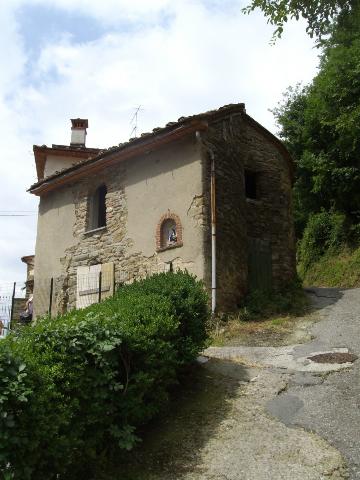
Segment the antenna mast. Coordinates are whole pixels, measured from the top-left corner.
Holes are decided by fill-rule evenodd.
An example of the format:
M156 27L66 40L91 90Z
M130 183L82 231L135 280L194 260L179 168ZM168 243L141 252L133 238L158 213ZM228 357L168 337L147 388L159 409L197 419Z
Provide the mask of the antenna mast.
M130 125L133 127L130 134L130 138L134 137L137 138L138 124L138 118L139 112L143 110L141 105L138 105L140 106L136 107L132 118L130 122Z

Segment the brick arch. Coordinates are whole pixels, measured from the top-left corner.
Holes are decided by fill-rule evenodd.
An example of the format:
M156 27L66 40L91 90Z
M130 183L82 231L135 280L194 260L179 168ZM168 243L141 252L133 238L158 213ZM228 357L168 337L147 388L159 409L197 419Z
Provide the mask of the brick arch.
M183 245L183 231L181 222L179 216L169 211L161 216L156 228L156 250L161 251L166 250L172 248L179 247ZM162 234L162 227L164 223L169 220L174 220L176 227L177 241L173 244L165 246L161 244Z

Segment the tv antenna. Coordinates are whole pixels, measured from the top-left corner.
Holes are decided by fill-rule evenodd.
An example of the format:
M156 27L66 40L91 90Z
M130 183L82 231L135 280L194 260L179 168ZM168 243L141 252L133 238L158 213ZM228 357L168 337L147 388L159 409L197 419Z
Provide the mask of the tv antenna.
M143 110L142 106L140 105L134 109L134 113L132 118L130 122L130 125L133 127L130 134L130 138L134 138L133 137L137 138L138 126L138 120L139 112Z

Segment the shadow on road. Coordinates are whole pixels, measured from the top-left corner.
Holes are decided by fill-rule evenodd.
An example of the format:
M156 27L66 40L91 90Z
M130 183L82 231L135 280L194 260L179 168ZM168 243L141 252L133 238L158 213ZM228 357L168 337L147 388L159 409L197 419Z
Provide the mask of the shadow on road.
M226 418L231 407L229 400L234 397L239 388L239 381L249 381L246 369L242 366L231 362L216 360L211 360L203 365L196 365L183 380L181 384L173 394L173 399L170 403L168 411L156 419L143 430L140 434L143 440L138 447L128 454L126 458L115 466L110 473L97 476L96 480L159 480L181 480L187 472L194 470L201 461L201 452L224 418Z
M344 293L344 289L335 288L315 287L308 287L304 289L306 293L310 299L311 305L312 310L320 310L336 303L343 297Z

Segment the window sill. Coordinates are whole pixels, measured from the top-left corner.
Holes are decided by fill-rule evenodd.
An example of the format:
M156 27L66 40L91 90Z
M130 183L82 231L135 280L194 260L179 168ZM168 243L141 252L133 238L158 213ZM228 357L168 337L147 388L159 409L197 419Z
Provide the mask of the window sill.
M246 203L256 205L261 205L263 204L262 200L254 199L246 198Z
M100 233L107 230L107 227L105 226L86 231L83 234L83 236L86 236L98 233Z
M162 252L168 250L175 249L173 248L178 248L183 246L183 242L176 242L176 243L168 245L163 247L157 248L156 252Z

